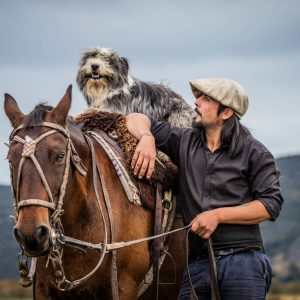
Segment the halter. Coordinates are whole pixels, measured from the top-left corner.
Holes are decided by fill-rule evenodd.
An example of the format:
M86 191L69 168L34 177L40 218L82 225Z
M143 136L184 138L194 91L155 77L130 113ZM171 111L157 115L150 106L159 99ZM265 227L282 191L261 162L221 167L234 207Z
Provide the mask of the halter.
M14 141L24 144L23 145L22 157L18 167L18 171L16 189L14 190L13 186L12 169L11 172L11 184L13 193L13 204L15 221L17 222L19 209L26 206L32 206L32 205L45 207L53 211L50 222L51 226L56 224L63 212L62 208L69 172L71 159L77 170L84 176L86 175L86 169L83 165L75 149L70 137L68 130L58 124L47 122L43 122L36 126L52 128L52 130L46 132L37 137L35 140L28 136L24 139L17 135L17 132L25 127L23 124L16 128L10 135L10 144ZM56 205L55 205L49 185L42 169L35 155L36 145L42 140L48 136L58 132L62 134L67 138L67 145L66 162L58 201ZM19 188L21 175L23 166L26 159L31 159L36 168L49 197L50 202L42 199L26 199L19 202Z

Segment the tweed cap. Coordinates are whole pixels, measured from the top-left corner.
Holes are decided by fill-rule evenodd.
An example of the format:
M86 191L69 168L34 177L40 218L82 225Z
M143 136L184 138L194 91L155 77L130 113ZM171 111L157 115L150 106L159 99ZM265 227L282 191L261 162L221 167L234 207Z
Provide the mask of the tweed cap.
M227 107L231 108L240 119L246 112L248 107L248 97L244 89L236 82L230 79L224 78L208 78L206 79L199 79L191 80L190 83L192 91L196 98L200 97L203 93L214 99L222 104Z

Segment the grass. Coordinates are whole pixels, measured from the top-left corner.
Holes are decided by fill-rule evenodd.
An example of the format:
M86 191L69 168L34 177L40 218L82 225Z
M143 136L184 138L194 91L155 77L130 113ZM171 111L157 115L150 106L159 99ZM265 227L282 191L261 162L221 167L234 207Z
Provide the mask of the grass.
M0 281L0 300L33 300L32 293L32 288L22 288L16 281L8 280ZM268 295L267 300L300 300L300 283L298 280L297 282L281 285L275 283L271 292L272 294Z
M300 295L269 295L267 298L267 300L300 300Z
M16 281L10 280L3 280L1 281L0 282L0 300L31 300L33 299L32 294L32 288L24 288L19 285Z

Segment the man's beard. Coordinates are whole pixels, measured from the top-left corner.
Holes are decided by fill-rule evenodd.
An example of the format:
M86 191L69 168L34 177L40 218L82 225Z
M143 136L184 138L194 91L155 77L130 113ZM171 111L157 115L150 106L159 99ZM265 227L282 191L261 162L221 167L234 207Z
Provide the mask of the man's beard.
M198 121L194 120L192 122L192 127L197 130L201 131L205 131L205 126L202 121ZM202 115L198 110L196 107L194 110L196 114L201 116L202 118Z
M209 122L203 122L203 120L198 121L197 122L195 118L192 122L192 127L200 132L205 132L205 131L213 129L219 126L218 122L213 122L207 123ZM195 108L196 115L197 114L201 116L202 119L202 114L199 112L197 108Z
M193 128L198 130L201 131L205 131L205 126L202 121L197 121L193 120L192 122L192 126Z

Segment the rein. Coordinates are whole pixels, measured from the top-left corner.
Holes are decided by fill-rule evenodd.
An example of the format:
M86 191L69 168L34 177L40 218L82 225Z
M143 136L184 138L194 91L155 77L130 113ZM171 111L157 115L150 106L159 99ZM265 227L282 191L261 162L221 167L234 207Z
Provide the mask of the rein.
M102 243L96 244L91 243L83 241L60 234L56 235L55 238L61 244L66 246L78 248L84 251L86 249L94 249L103 252L105 248L106 254L107 253L123 248L147 241L153 240L157 238L159 238L170 235L177 232L188 229L192 226L188 225L183 227L176 229L160 234L147 237L130 241L126 242L123 241L119 242L111 243L106 244L106 247L104 247Z

